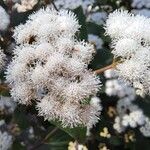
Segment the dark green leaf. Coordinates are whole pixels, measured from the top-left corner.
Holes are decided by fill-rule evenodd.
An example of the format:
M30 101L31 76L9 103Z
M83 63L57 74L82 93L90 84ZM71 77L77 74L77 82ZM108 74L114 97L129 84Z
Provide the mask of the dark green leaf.
M88 36L87 31L86 18L83 12L83 11L82 7L79 7L75 9L74 12L77 16L79 23L81 26L79 35L77 35L78 38L82 40L87 40Z
M79 141L82 142L85 140L86 134L86 128L82 127L68 128L69 127L65 128L62 127L60 122L55 121L51 121L51 123L58 127L60 129L64 131L68 134L74 139Z

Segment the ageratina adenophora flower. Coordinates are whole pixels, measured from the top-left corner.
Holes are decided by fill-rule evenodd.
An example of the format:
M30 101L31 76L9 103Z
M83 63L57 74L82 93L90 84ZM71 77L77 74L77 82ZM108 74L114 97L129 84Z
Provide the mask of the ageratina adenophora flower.
M150 93L150 45L150 19L139 15L135 16L132 14L128 13L128 11L124 11L120 10L121 11L116 11L110 14L106 23L106 33L111 37L112 41L112 46L113 50L112 53L114 54L115 58L117 58L121 59L121 63L116 68L117 71L120 76L121 77L127 81L128 81L137 89L137 93L143 95L142 93Z
M40 115L49 120L57 120L61 121L63 126L76 127L74 126L82 125L90 127L98 121L98 117L100 114L101 108L98 101L90 100L91 97L96 95L100 86L100 82L96 75L90 70L88 70L88 65L92 58L92 56L95 51L92 45L83 41L78 41L75 38L75 34L78 30L80 26L74 14L67 11L61 11L57 12L48 8L46 10L42 9L31 15L26 23L17 27L14 32L14 37L19 46L14 51L14 57L7 69L6 76L7 80L10 84L11 88L11 94L15 101L27 105L32 103L32 101L36 101L38 110Z

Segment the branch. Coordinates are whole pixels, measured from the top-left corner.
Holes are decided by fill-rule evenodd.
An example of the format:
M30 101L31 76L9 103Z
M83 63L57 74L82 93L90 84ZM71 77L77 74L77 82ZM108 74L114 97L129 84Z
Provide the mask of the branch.
M9 92L10 89L7 84L0 84L0 92Z
M58 129L56 126L51 132L47 134L43 140L43 143L45 143L51 135L53 135Z
M122 63L122 61L118 59L114 59L112 63L112 64L102 68L98 69L94 71L96 73L94 74L98 74L97 75L102 73L106 71L107 70L111 69L115 69L118 64Z
M79 144L77 140L75 142L75 150L78 150L78 146Z
M59 11L57 7L54 2L54 0L51 1L51 2L54 7L56 11Z
M105 67L98 69L94 71L97 75L100 74L109 69L112 69L116 67L116 65L112 64L110 65L109 65Z
M46 143L46 142L50 136L51 136L59 129L56 127L43 138L45 139L43 139L36 144L32 147L27 150L35 150L43 144Z
M55 10L58 11L59 11L55 4L54 0L45 0L45 3L48 4L52 4Z

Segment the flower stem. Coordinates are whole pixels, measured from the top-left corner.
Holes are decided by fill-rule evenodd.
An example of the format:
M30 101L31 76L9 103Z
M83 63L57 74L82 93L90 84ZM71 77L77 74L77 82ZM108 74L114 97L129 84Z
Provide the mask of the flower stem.
M116 65L119 63L115 61L114 60L112 64L102 68L98 69L94 71L97 75L100 74L101 74L107 70L116 68Z
M78 146L79 144L77 140L75 142L75 150L78 150Z
M43 140L36 142L38 143L34 145L30 148L27 149L31 150L35 150L47 142L47 140L59 129L56 127L43 138L45 139L41 139Z
M43 143L45 143L49 138L50 137L59 129L56 127L50 132L49 132L43 140Z
M53 6L56 11L59 11L56 5L55 4L54 0L51 1L51 2Z

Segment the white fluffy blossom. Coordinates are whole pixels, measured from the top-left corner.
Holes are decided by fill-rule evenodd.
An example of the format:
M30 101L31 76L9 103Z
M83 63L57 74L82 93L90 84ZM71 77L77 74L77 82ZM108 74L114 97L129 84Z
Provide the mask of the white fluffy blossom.
M21 0L20 4L18 3L16 3L13 7L17 9L18 12L25 12L30 10L34 8L33 7L38 3L38 0Z
M115 58L119 58L121 60L118 65L117 64L116 70L120 77L131 83L134 87L138 84L142 84L142 89L140 90L144 93L150 93L150 81L149 77L150 71L149 67L150 63L150 46L149 48L150 40L149 32L150 30L150 19L147 18L143 16L139 16L139 15L135 16L127 11L119 10L121 11L116 11L110 14L107 21L106 22L106 32L112 39L112 49L113 47L112 54L113 52ZM140 92L139 91L139 85L138 88L138 92L136 93L142 93Z
M11 147L12 143L13 139L12 141L12 136L10 135L6 132L1 132L0 130L0 149L3 150L7 150Z
M0 30L2 30L2 31L7 29L8 26L10 22L10 20L9 16L5 10L1 5L0 8Z
M95 45L97 49L101 49L103 44L103 40L98 36L93 34L88 34L88 41Z
M41 41L46 41L51 42L51 45L56 46L54 45L56 41L55 39L58 39L58 37L62 37L71 38L78 30L80 26L77 21L75 15L72 13L67 11L63 11L63 10L58 12L54 11L52 11L49 8L45 9L40 9L37 13L30 15L29 20L24 25L20 25L15 29L14 34L14 39L15 37L17 44L26 43L32 44L30 43L37 41L43 42Z
M4 67L6 58L6 55L4 54L2 49L0 47L0 70Z
M114 11L113 13L109 14L108 19L106 21L106 25L105 30L106 28L106 33L112 38L117 38L122 36L125 34L123 34L127 27L129 27L132 22L131 16L132 15L128 14L128 11L124 11L120 10L122 11Z
M16 27L14 34L16 41L20 45L15 48L14 53L14 57L7 69L6 76L7 80L10 84L11 88L11 94L15 101L24 104L32 104L33 100L37 102L37 108L41 116L48 120L56 120L62 122L63 127L74 127L80 125L90 127L97 122L100 114L101 108L100 104L98 102L96 105L92 103L91 97L96 95L100 86L99 78L90 70L88 70L88 65L92 58L95 51L93 45L82 41L77 41L75 34L80 26L74 14L70 12L62 10L57 12L48 8L46 9L42 9L30 16L28 21L23 25Z
M140 49L140 44L135 40L128 38L124 38L117 41L114 41L113 46L114 44L113 48L114 48L112 52L115 56L120 57L118 56L124 57L128 57L132 56L132 54L136 52L138 49L139 47Z

